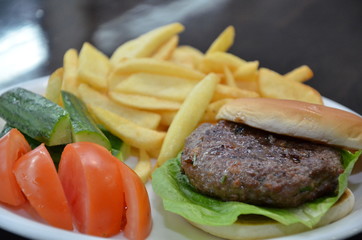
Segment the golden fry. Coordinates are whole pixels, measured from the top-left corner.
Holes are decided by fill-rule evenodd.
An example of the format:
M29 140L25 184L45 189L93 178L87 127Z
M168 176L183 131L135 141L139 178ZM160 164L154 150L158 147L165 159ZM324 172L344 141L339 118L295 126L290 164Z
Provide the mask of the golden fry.
M134 170L144 183L146 183L150 177L151 176L152 168L151 160L147 153L144 149L139 149L139 156L138 161L134 169Z
M206 55L216 52L225 52L233 45L235 34L235 30L233 26L228 26L214 41L209 48L206 53Z
M159 156L157 160L157 166L163 165L162 164L171 158L175 157L182 148L186 137L193 131L202 118L207 107L214 93L216 86L220 79L216 74L209 74L201 81L196 85L187 97L179 110L173 120L168 130L163 143L161 149Z
M123 81L129 77L129 75L116 74L114 71L111 71L107 78L108 87L108 91L111 91L115 89L119 83Z
M202 122L216 122L216 116L220 108L225 104L234 99L226 98L224 99L223 99L210 103L207 108L204 116L202 120Z
M181 104L181 103L173 101L147 96L141 95L129 94L117 92L110 92L109 94L112 99L116 102L124 105L138 109L151 110L176 110L180 108Z
M180 46L175 49L171 57L170 61L183 66L193 69L197 69L199 64L202 60L204 56L202 52L197 49L193 47L189 46L185 45L187 46Z
M255 75L257 73L259 65L259 61L250 61L252 62L247 62L236 69L235 73L234 71L234 76L236 80L241 81L245 81L252 80Z
M168 127L172 122L174 118L177 113L177 111L156 111L154 112L158 113L161 117L160 125Z
M219 73L223 73L224 71L224 66L228 67L230 71L234 72L238 68L246 63L246 61L230 53L222 52L214 52L205 56L199 65L199 70L203 72L204 73L212 73L210 72Z
M125 59L134 58L140 58L149 57L166 42L175 35L183 31L185 27L179 23L174 23L157 28L142 35L135 39L129 41L123 44L116 49L111 57L111 61L113 65L116 65Z
M261 68L259 72L260 72L259 81L259 86L262 97L273 98L286 99L295 100L313 103L318 104L323 104L322 98L320 94L313 88L309 86L299 82L295 81L290 81L277 73L271 70L265 68Z
M213 97L212 101L217 101L226 98L235 98L254 97L259 97L259 94L256 92L248 90L242 89L235 87L231 87L226 85L220 84L218 84L216 88L215 93Z
M258 78L259 74L257 73L255 73L253 77L252 75L248 80L242 81L244 80L236 81L236 83L237 87L241 89L246 90L252 91L258 93L260 96L259 91L259 85Z
M99 92L85 84L81 84L78 89L79 95L82 100L88 105L88 104L97 106L112 112L135 123L136 124L146 128L155 129L157 128L160 122L161 118L159 114L154 113L135 109L122 105L118 104L113 101L106 95Z
M229 68L225 66L224 69L224 73L226 85L227 85L231 87L237 87L235 80L235 79L232 73L229 69Z
M312 78L313 76L313 72L307 65L303 65L289 72L284 75L285 78L291 81L304 82Z
M158 59L161 60L169 60L171 57L173 52L177 46L178 44L179 38L176 34L176 36L174 36L158 49L152 56L152 58Z
M197 83L196 81L184 78L156 74L140 73L136 73L138 74L133 74L119 83L114 89L114 91L119 92L127 93L138 94L166 99L174 101L183 101L191 90Z
M111 66L108 57L101 52L89 43L84 43L79 55L79 68L78 77L80 82L86 83L95 88L102 91L106 91L108 83L107 82L107 76L111 68Z
M252 62L247 62L243 65L238 68L234 73L234 76L236 84L240 89L243 89L256 92L259 92L258 79L259 71L258 73L259 61L250 61Z
M63 68L59 68L51 74L48 80L47 85L44 96L53 102L58 104L60 100L60 95L63 77Z
M91 104L87 106L90 111L102 125L106 127L112 134L118 137L131 146L147 150L159 149L161 147L163 140L165 136L165 133L142 127L112 112L97 106Z
M126 61L120 63L116 66L114 70L116 75L123 75L137 73L147 73L164 75L177 77L197 80L201 80L205 75L198 71L182 66L176 64L171 62L165 61L149 58L140 58L138 59L130 59Z
M79 84L78 81L78 68L79 62L77 50L73 49L69 49L65 54L63 58L63 62L64 74L63 72L62 90L64 90L72 93L77 96L77 89Z

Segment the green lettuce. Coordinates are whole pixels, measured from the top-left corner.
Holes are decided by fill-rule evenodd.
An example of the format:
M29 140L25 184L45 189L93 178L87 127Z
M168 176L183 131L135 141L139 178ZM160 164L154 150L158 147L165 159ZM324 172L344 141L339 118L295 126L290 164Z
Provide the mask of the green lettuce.
M338 199L344 192L347 187L348 179L355 163L361 154L362 150L353 154L347 151L342 150L342 161L345 171L339 177L338 196L320 198L312 202L307 203L297 208L284 209L278 208L263 207L232 201L226 202L205 196L197 192L189 182L187 177L180 171L180 154L175 158L168 161L154 172L152 176L152 186L156 194L162 197L164 208L168 211L178 214L190 221L205 225L231 225L237 220L239 215L250 214L262 215L268 217L286 225L297 223L301 223L311 228L318 223L321 218Z

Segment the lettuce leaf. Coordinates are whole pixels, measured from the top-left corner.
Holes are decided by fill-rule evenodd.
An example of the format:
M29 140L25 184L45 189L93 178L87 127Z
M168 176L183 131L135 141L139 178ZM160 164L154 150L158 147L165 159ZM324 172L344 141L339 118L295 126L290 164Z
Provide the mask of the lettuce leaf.
M239 215L248 214L254 214L266 216L279 222L286 225L297 223L301 223L311 228L318 223L321 218L328 210L339 198L344 192L347 187L348 179L355 163L361 154L362 150L353 154L347 151L342 150L342 161L345 171L339 177L338 196L320 198L312 202L307 203L297 208L287 209L263 207L232 201L226 202L205 196L197 192L189 182L187 176L181 173L180 168L180 154L175 158L168 161L154 172L152 176L152 186L156 194L162 197L164 208L168 211L178 214L191 221L205 225L229 225L234 223L237 219Z

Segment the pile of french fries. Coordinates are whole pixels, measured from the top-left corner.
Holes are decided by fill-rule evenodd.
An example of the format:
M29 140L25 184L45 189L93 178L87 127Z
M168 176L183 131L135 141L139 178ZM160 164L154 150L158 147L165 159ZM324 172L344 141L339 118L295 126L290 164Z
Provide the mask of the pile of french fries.
M65 53L62 67L53 72L49 78L45 96L55 102L61 104L60 91L65 90L74 94L84 101L95 120L132 147L139 160L135 170L145 182L149 178L153 168L150 158L157 158L156 167L173 157L181 150L185 139L201 122L215 122L215 116L222 105L234 98L255 97L291 99L314 103L323 104L321 95L314 89L303 83L313 77L313 71L307 66L303 65L283 75L266 68L259 68L259 61L247 61L227 51L234 43L235 31L232 26L227 27L212 43L205 54L191 46L179 46L179 34L185 29L181 23L173 23L153 30L122 44L108 57L89 43L84 43L79 53L74 49L70 49Z

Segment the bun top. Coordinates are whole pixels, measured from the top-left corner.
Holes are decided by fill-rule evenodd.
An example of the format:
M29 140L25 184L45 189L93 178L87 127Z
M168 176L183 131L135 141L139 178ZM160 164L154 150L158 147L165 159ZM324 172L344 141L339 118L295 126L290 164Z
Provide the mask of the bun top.
M334 108L321 105L291 100L287 100L264 98L240 98L227 103L220 109L217 115L217 120L223 119L244 124L271 132L320 142L350 149L362 149L362 118L355 114Z

